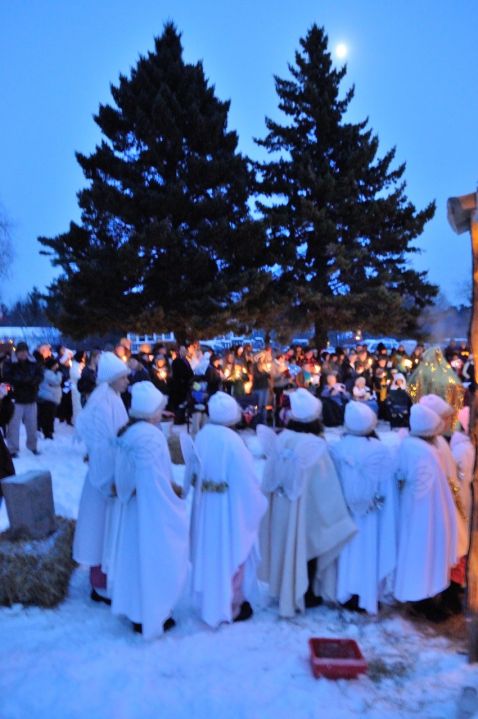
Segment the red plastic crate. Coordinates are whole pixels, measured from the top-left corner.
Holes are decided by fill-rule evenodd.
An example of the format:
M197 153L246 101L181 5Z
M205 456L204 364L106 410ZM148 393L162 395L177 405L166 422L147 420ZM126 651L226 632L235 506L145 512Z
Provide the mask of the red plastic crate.
M356 642L350 639L316 638L309 638L310 658L313 675L317 678L322 676L331 679L347 679L356 678L359 674L367 671L367 664Z

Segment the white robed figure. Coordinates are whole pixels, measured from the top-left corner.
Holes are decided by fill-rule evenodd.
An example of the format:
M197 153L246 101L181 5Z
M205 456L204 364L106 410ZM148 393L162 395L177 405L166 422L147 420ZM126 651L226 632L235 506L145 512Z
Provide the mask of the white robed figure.
M404 439L399 449L397 475L401 485L400 496L399 535L398 556L394 595L400 601L418 602L435 596L448 587L451 567L457 562L457 528L455 507L449 486L433 439L440 432L442 425L440 417L426 406L419 404L412 406L410 416L410 435Z
M90 580L93 588L91 598L97 601L104 601L106 597L106 578L100 567L107 570L109 549L105 537L108 533L109 518L115 515L116 500L113 494L116 438L118 432L129 420L121 395L128 385L129 368L115 355L109 351L100 355L98 371L98 384L77 419L76 430L85 443L88 454L88 468L81 496L73 546L73 557L78 563L90 566Z
M112 559L112 613L127 616L133 623L133 628L147 639L158 637L174 625L171 615L185 584L189 565L188 519L184 500L179 498L173 489L173 476L169 449L165 438L158 426L167 398L148 381L133 384L130 417L135 420L118 439L115 470L115 484L121 510Z
M451 433L451 426L455 412L453 408L442 398L434 394L430 394L422 396L418 404L427 407L439 415L442 421L441 428L434 441L455 503L457 531L457 556L459 560L467 554L469 541L468 525L461 499L460 484L458 479L456 463L450 446L443 435Z
M465 521L468 529L470 525L472 500L472 489L473 473L475 461L475 449L473 444L469 435L469 427L470 409L468 406L461 409L458 414L459 425L457 429L451 437L450 446L451 451L456 464L457 476L460 492L461 504L465 517Z
M260 535L261 563L259 569L259 578L268 584L270 595L279 601L279 616L292 617L298 611L320 604L323 598L333 600L335 592L335 561L344 546L357 531L347 509L335 468L329 454L325 440L316 434L320 429L321 402L306 389L300 388L290 394L291 405L289 427L277 435L266 426L259 425L257 432L266 456L262 488L268 499L268 509L262 521Z
M260 521L266 509L267 502L261 491L255 474L251 455L240 436L230 428L240 420L241 410L236 401L224 392L217 392L208 401L209 421L196 435L195 444L199 470L195 480L192 519L191 555L192 561L192 585L193 597L202 619L213 628L221 623L247 619L253 614L249 602L256 578L257 552L256 544Z
M344 548L338 559L336 598L341 603L351 602L351 608L363 609L370 613L377 613L379 601L392 592L397 553L397 522L396 511L397 501L394 489L394 475L390 451L374 433L378 418L371 408L361 402L352 401L347 404L345 411L345 434L340 441L331 447L331 453L339 475L346 503L359 531Z

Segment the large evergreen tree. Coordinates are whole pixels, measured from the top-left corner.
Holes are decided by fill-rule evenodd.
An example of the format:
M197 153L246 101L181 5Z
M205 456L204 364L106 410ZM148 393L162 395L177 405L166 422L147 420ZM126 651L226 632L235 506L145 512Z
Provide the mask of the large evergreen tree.
M237 152L238 135L227 129L229 103L219 101L205 78L202 64L185 64L179 35L173 24L167 24L161 37L155 39L155 51L141 58L129 77L120 76L119 85L110 87L115 105L101 105L95 119L104 137L91 156L76 155L89 185L78 194L82 225L71 223L69 231L54 238L39 238L54 263L63 270L59 278L50 286L49 311L57 326L75 338L122 328L141 331L173 330L179 335L214 332L232 325L252 312L256 290L262 286L263 243L260 224L251 218L248 206L253 178L247 159Z
M415 318L436 293L436 288L427 282L425 273L416 272L409 265L409 254L419 250L410 243L421 234L426 222L433 217L435 207L433 202L418 212L405 196L404 165L392 169L395 149L378 158L378 139L367 126L368 120L355 124L346 120L345 115L354 93L353 87L340 98L340 84L346 74L346 67L335 69L328 51L328 40L323 29L314 25L300 43L301 49L295 55L295 65L289 65L290 79L275 78L279 107L287 119L283 125L266 117L267 136L257 142L273 155L271 161L259 165L259 206L267 226L269 249L276 262L275 279L271 286L269 324L278 319L281 326L302 327L315 325L316 339L323 343L328 329L350 329L365 328L370 331L411 331Z

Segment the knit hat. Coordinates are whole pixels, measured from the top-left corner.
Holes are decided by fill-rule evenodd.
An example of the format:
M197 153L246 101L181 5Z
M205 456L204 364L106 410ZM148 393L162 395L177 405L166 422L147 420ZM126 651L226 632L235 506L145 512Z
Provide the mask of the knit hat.
M129 416L141 419L149 419L165 408L167 401L167 397L160 392L150 381L141 381L132 385L131 390L132 399Z
M430 394L420 397L419 404L427 407L439 415L442 419L446 419L454 414L453 408L444 400L436 394Z
M295 391L290 393L289 397L291 406L290 416L294 420L305 423L313 421L320 418L322 409L322 404L320 400L315 397L306 388L299 388Z
M346 405L345 412L345 416L344 425L347 432L354 435L365 436L371 433L375 428L377 424L377 416L373 410L368 405L363 402L355 401L351 401Z
M98 384L105 382L110 383L123 376L126 376L130 374L130 370L125 363L121 360L112 352L103 352L100 356L98 366L98 376L97 378Z
M443 426L442 420L437 413L420 401L419 403L412 406L410 413L410 435L420 437L433 437L441 433Z
M240 421L242 416L242 411L236 400L229 395L221 391L217 391L209 400L208 405L208 410L210 421L216 424L235 425Z
M458 416L458 420L463 430L467 435L469 432L470 410L470 406L465 406L459 411Z

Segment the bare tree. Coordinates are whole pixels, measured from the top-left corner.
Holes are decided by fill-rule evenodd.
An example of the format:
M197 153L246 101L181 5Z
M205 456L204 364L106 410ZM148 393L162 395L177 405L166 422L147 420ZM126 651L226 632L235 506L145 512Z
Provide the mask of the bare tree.
M11 231L12 225L6 214L4 209L0 204L0 279L5 278L9 275L10 268L14 257L14 252Z

